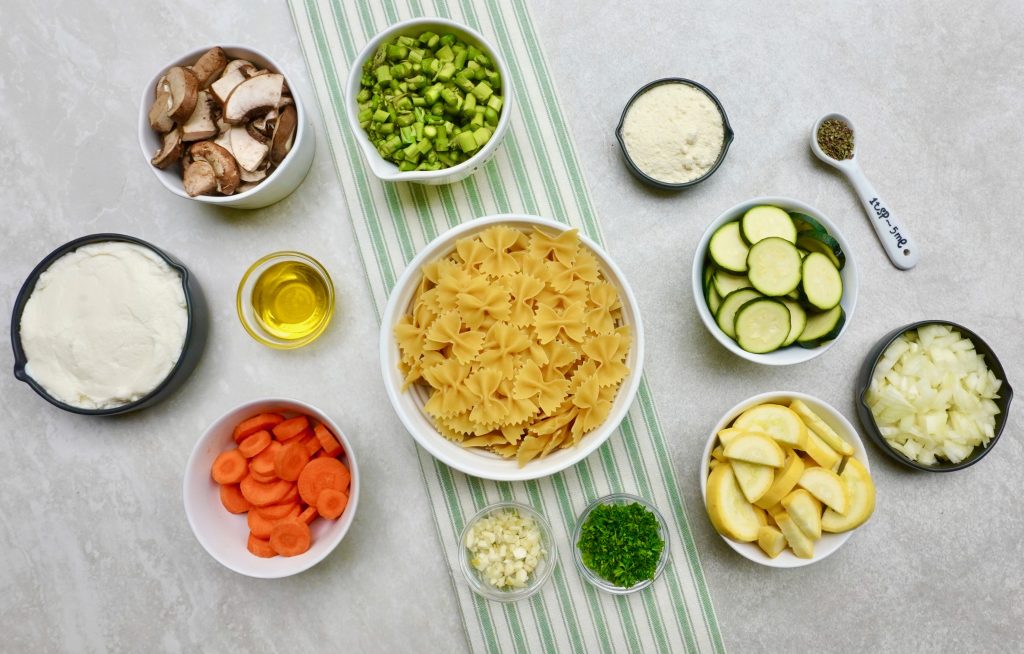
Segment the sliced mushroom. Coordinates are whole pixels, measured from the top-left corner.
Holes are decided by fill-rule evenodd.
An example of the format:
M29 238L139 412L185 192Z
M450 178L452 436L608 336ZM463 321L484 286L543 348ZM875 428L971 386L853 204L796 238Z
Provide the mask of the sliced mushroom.
M190 197L211 194L218 188L218 182L213 166L207 161L198 160L185 167L183 174L183 185L186 192Z
M182 140L188 142L210 138L218 134L218 128L213 118L212 107L213 102L206 91L199 91L195 111L181 127Z
M229 152L234 156L231 146L231 142L230 129L229 129L219 134L213 142L218 145L222 147Z
M259 168L266 158L270 150L270 146L252 137L245 126L236 126L230 131L231 145L231 151L242 169L252 172Z
M183 122L191 115L195 108L198 94L198 81L195 75L189 70L178 65L168 70L166 75L172 102L168 112L169 116L177 122Z
M161 134L167 133L174 129L174 122L169 115L169 111L172 105L172 99L169 91L161 91L159 83L157 95L149 111L148 118L151 128L155 131Z
M152 165L160 169L165 169L180 157L182 152L182 141L181 136L178 130L173 130L164 135L161 147L156 153L151 161Z
M229 123L236 125L264 114L277 107L280 101L284 80L282 75L274 73L269 73L247 79L236 87L231 93L224 105L224 119Z
M270 71L266 69L260 69L253 67L247 68L243 67L241 70L246 77L250 78L270 73Z
M242 182L237 189L237 193L243 193L254 188L258 185L258 182Z
M295 104L293 98L289 95L283 95L277 107L279 110L286 106Z
M249 122L244 125L250 137L264 144L269 144L271 137L266 134L255 127L254 122Z
M228 63L228 57L222 48L218 47L214 47L202 55L190 68L197 78L201 89L206 89L221 73L225 68Z
M195 162L204 161L212 166L216 179L216 187L219 192L225 195L233 194L240 180L239 175L239 167L235 159L229 151L211 141L202 141L191 145L188 152Z
M269 172L270 164L266 161L263 165L254 171L246 171L244 168L240 170L240 178L243 183L253 183L261 181L266 178ZM241 183L237 192L242 192Z
M219 102L223 105L236 86L247 79L242 69L255 69L252 63L245 60L238 59L229 61L219 79L214 82L211 87L212 92Z
M271 147L270 157L273 164L278 165L283 160L290 150L292 146L297 125L297 113L294 106L289 105L282 110L276 122Z
M273 109L263 116L260 117L253 120L249 125L257 130L267 137L272 136L274 124L274 122L278 116L278 112L277 109Z

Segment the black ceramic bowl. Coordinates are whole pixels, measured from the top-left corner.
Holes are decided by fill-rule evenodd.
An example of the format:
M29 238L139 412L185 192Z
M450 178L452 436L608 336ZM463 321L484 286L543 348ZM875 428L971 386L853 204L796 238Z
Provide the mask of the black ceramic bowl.
M654 187L665 190L679 190L693 186L700 183L713 175L722 163L733 140L734 134L724 109L717 97L707 88L699 83L688 79L676 77L657 79L645 85L635 92L629 100L623 110L615 132L625 163L632 174L642 181ZM724 138L722 148L715 163L704 175L691 181L680 183L669 183L651 177L642 171L633 161L629 155L623 138L622 131L625 118L634 101L653 87L670 83L681 83L697 88L709 97L715 104L722 118L724 131Z
M152 406L173 393L188 377L199 361L207 339L209 315L205 301L198 283L183 264L162 250L140 239L120 234L103 233L85 236L71 241L57 248L42 260L32 271L23 285L16 299L11 319L11 337L15 360L14 373L17 378L31 386L34 391L50 403L66 411L84 415L114 415L127 413ZM130 243L144 247L156 253L181 275L188 314L188 324L182 352L176 364L165 379L151 392L135 401L120 406L104 409L90 409L73 406L60 401L49 395L44 388L27 374L25 367L27 361L20 337L20 326L23 310L34 290L39 277L57 259L85 245L110 241Z
M856 406L859 419L864 430L880 449L893 459L910 468L931 472L948 472L966 468L976 463L989 453L1001 436L1007 421L1013 393L1002 366L991 347L979 336L969 329L952 322L941 320L926 320L909 324L894 330L885 335L868 354L858 376L856 392ZM902 334L928 324L940 324L950 326L973 342L976 352L983 356L987 366L1002 383L996 403L1000 412L996 417L994 436L986 447L976 447L968 457L958 463L939 463L927 465L913 461L890 446L880 432L866 400L866 396L876 365L890 344Z

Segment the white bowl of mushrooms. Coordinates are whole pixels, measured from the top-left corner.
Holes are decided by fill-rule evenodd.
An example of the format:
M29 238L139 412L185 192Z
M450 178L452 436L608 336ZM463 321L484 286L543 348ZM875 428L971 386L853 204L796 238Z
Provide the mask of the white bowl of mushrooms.
M311 122L299 97L280 67L263 52L240 46L215 46L195 49L160 69L143 91L139 115L139 143L150 168L165 187L177 195L210 204L246 209L265 207L286 197L301 183L310 168L316 146Z

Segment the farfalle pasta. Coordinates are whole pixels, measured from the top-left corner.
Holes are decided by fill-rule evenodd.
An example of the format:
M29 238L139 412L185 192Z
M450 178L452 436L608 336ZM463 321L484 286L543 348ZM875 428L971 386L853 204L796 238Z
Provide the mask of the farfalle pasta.
M572 447L607 419L617 392L629 372L626 362L633 337L622 321L622 302L615 287L604 278L594 254L580 242L575 229L552 235L537 228L530 232L507 226L496 226L457 241L452 253L423 265L422 276L408 311L394 328L405 386L418 385L427 397L424 409L444 437L466 447L481 448L506 458L516 458L520 466L560 448Z

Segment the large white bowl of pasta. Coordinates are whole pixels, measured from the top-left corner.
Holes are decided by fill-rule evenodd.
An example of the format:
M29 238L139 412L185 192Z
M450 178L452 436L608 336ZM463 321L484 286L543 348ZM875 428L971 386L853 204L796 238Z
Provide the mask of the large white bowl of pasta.
M510 214L479 218L447 231L425 247L410 263L395 286L384 312L380 340L382 368L389 399L405 427L419 444L438 460L468 475L502 481L537 479L564 470L588 456L611 436L627 412L640 383L644 346L642 325L636 299L620 269L597 244L564 224L540 217Z

